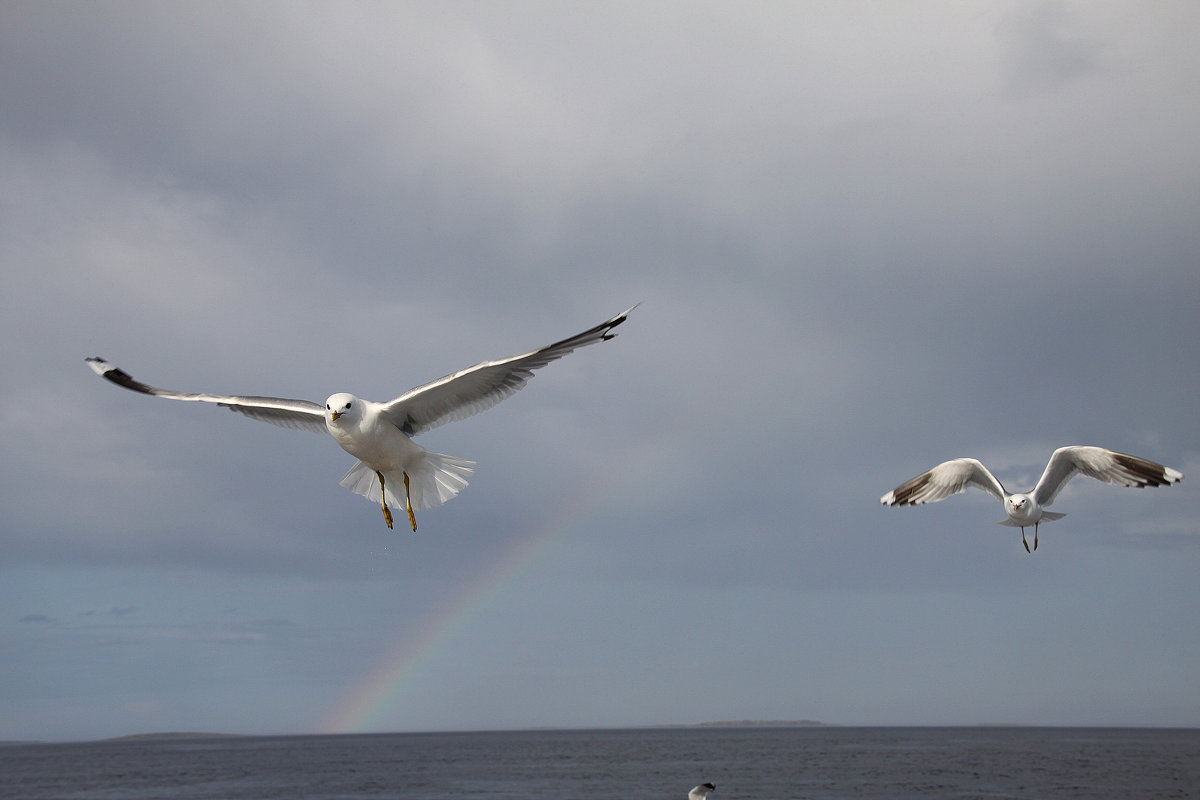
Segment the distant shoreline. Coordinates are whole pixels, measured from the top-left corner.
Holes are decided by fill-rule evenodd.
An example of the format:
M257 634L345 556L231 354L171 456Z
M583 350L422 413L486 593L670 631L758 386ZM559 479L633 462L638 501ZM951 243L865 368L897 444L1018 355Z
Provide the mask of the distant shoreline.
M0 747L54 744L80 744L92 742L122 742L212 739L308 737L315 736L366 736L543 732L654 730L786 728L970 728L974 729L1007 728L1077 729L1081 730L1108 729L1198 730L1200 726L1178 725L1081 725L1059 724L991 723L930 725L848 725L811 720L747 720L712 721L693 723L670 723L647 725L626 725L579 727L567 726L541 726L524 728L370 732L356 733L229 733L173 731L142 733L82 740L0 740Z
M738 727L832 727L836 724L812 720L742 720L738 721L718 721L699 723L695 725L685 725L680 727L719 727L723 728Z
M106 738L100 741L130 741L153 740L186 739L219 738L244 738L254 735L204 732L161 732L157 733L148 733L132 734Z
M673 723L626 726L605 726L598 728L584 728L549 726L513 730L548 731L594 730L681 729L710 728L780 728L803 727L834 727L834 724L811 720L734 720L732 721L712 721L697 723ZM305 736L326 734L240 734L201 732L151 732L109 737L99 741L146 741L180 739L223 738L243 738L253 736ZM444 733L449 731L397 731L389 733ZM481 733L494 731L482 730L462 732ZM355 734L327 734L331 735L357 735Z

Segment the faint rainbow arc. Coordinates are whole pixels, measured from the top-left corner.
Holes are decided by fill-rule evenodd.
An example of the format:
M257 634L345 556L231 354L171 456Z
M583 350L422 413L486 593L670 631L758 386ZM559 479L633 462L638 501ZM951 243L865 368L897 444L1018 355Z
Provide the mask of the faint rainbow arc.
M483 609L544 552L560 540L606 498L614 495L615 483L631 484L647 471L657 468L652 453L663 451L644 443L627 463L640 465L637 470L625 470L619 482L616 475L590 481L590 487L564 502L532 533L520 540L484 569L479 576L451 603L430 618L416 634L404 640L365 681L355 688L319 726L321 733L343 733L366 732L404 691L425 665L434 661L446 646L479 610Z

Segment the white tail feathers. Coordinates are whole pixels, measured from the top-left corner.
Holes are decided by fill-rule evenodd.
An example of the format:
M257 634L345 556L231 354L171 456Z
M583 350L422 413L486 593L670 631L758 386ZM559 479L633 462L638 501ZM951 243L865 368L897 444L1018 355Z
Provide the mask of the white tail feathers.
M1043 511L1039 523L1041 524L1060 519L1066 516L1067 512L1057 512ZM1007 518L996 524L1012 527L1022 527L1021 523ZM1026 523L1026 528L1034 523Z
M473 474L475 462L434 452L422 450L420 456L410 463L407 470L410 481L409 492L412 509L418 511L441 505L454 497L468 485L467 476ZM376 503L382 500L379 480L375 469L358 460L339 484ZM404 482L404 469L392 469L384 472L388 504L394 508L405 509Z

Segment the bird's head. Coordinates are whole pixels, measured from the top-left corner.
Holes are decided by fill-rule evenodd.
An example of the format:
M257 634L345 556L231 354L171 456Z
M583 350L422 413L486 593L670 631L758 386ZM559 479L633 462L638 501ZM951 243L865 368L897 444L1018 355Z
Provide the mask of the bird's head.
M327 422L333 423L344 417L350 419L357 418L360 412L361 401L349 393L338 393L329 397L326 402L326 414Z
M1030 507L1030 499L1028 495L1022 494L1009 495L1005 500L1007 513L1018 515L1027 511Z

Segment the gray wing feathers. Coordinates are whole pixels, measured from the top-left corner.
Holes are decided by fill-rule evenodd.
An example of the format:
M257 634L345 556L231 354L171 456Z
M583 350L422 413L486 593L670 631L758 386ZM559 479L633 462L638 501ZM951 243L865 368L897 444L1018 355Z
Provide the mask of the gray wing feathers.
M216 401L219 406L225 407L254 419L287 428L324 433L328 432L322 405L302 400L255 396L234 396Z
M383 406L383 414L409 436L416 435L446 423L463 419L494 406L523 387L533 375L534 370L541 368L581 347L608 340L616 336L611 331L623 322L635 306L605 322L577 335L538 349L503 359L481 363L409 391Z
M1005 493L1004 488L991 472L978 460L971 458L961 458L945 462L906 482L882 497L880 502L885 505L913 505L938 501L964 491L971 486L975 486L1002 500Z
M1168 485L1179 481L1184 476L1175 470L1145 459L1093 446L1068 446L1056 450L1051 457L1043 474L1033 492L1034 500L1042 506L1050 505L1067 482L1078 473L1111 484L1141 488Z
M321 405L303 400L256 396L231 396L182 392L154 387L136 380L127 373L101 358L93 357L86 360L90 368L102 377L124 388L141 393L169 399L210 403L225 407L255 419L284 427L322 432L327 432L324 417L324 410Z

